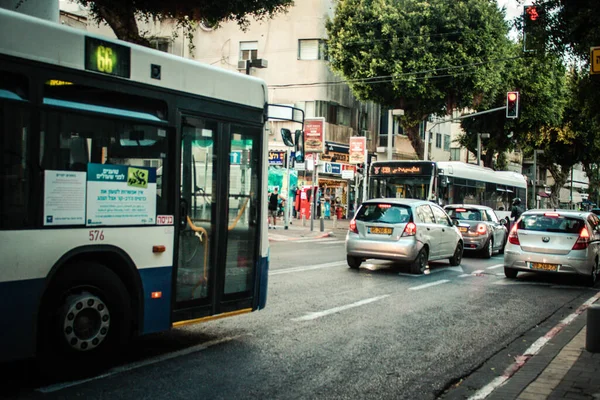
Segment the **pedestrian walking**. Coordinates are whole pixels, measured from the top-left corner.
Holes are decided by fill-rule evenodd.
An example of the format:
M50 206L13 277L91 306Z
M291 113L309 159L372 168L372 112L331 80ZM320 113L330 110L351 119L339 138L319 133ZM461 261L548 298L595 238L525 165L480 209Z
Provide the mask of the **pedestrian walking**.
M268 197L268 212L269 216L272 220L272 226L269 222L269 229L276 229L276 224L278 209L278 203L279 199L284 200L286 199L278 193L278 189L279 188L275 187L272 193Z

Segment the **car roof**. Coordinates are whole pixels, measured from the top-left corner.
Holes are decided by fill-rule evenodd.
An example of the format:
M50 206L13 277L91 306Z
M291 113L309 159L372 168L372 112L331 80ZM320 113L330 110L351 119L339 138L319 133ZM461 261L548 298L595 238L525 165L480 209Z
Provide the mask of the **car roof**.
M469 209L488 210L494 210L490 207L481 205L476 205L466 204L468 205L460 204L450 204L452 205L447 205L443 208L465 208Z
M411 205L409 206L417 205L421 203L426 203L428 204L432 202L424 200L417 199L399 198L377 198L375 199L371 199L364 202L363 204L376 203L384 203L402 205Z
M587 211L570 210L554 209L533 209L525 212L521 215L539 215L547 213L557 213L562 216L571 217L579 217L584 218L594 213Z

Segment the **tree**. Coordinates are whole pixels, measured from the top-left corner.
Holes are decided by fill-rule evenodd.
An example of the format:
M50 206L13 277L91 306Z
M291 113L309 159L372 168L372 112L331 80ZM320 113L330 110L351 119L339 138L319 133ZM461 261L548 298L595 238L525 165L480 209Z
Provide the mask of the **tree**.
M562 126L565 106L568 98L565 85L566 70L561 59L553 54L543 57L521 56L522 43L514 43L511 50L515 58L512 62L506 63L505 67L501 72L503 79L497 90L485 95L475 110L478 111L505 106L507 92L515 90L520 92L520 102L519 119L507 119L504 111L496 112L462 120L461 126L465 132L459 139L459 143L471 151L476 152L477 133L490 133L490 139L484 142L485 151L482 157L485 166L493 167L492 163L494 156L519 147L524 148L532 148L538 145L533 142L542 128Z
M458 1L436 0L339 0L333 20L328 21L327 30L330 38L328 45L332 69L341 75L347 80L356 96L362 100L371 100L388 107L404 109L405 114L400 120L419 158L423 157L423 142L418 133L418 124L431 114L440 115L448 114L454 109L472 105L481 94L496 90L501 81L501 71L507 44L508 27L504 20L504 12L497 7L495 3L487 0L468 0Z
M195 22L204 20L214 24L229 20L236 21L243 29L249 24L248 15L258 20L271 17L276 14L285 10L293 4L293 0L255 0L251 1L239 0L172 0L168 1L160 0L76 0L81 4L89 8L95 19L99 23L104 22L108 24L119 39L147 46L150 44L147 38L140 34L137 23L138 18L147 20L154 19L162 20L173 19L180 26L191 32Z

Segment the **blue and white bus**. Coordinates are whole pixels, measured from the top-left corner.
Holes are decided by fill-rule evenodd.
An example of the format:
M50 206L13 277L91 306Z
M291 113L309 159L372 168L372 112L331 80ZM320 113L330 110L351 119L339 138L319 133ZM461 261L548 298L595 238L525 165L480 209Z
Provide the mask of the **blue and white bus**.
M109 39L20 14L0 9L0 256L0 319L0 362L43 355L81 367L116 350L134 336L163 331L184 324L254 311L266 306L268 268L268 241L266 225L267 159L267 91L264 81L123 42Z

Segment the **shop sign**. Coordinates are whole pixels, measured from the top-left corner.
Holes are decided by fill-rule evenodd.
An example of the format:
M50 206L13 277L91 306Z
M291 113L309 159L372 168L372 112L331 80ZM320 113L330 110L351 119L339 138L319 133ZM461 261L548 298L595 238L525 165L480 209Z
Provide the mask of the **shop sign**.
M313 118L311 119L305 119L304 127L305 141L304 148L306 153L324 153L325 125L325 118Z
M350 137L349 159L350 164L360 164L365 163L366 157L366 137Z
M286 152L284 151L269 151L268 155L268 159L269 165L284 165L286 156Z

